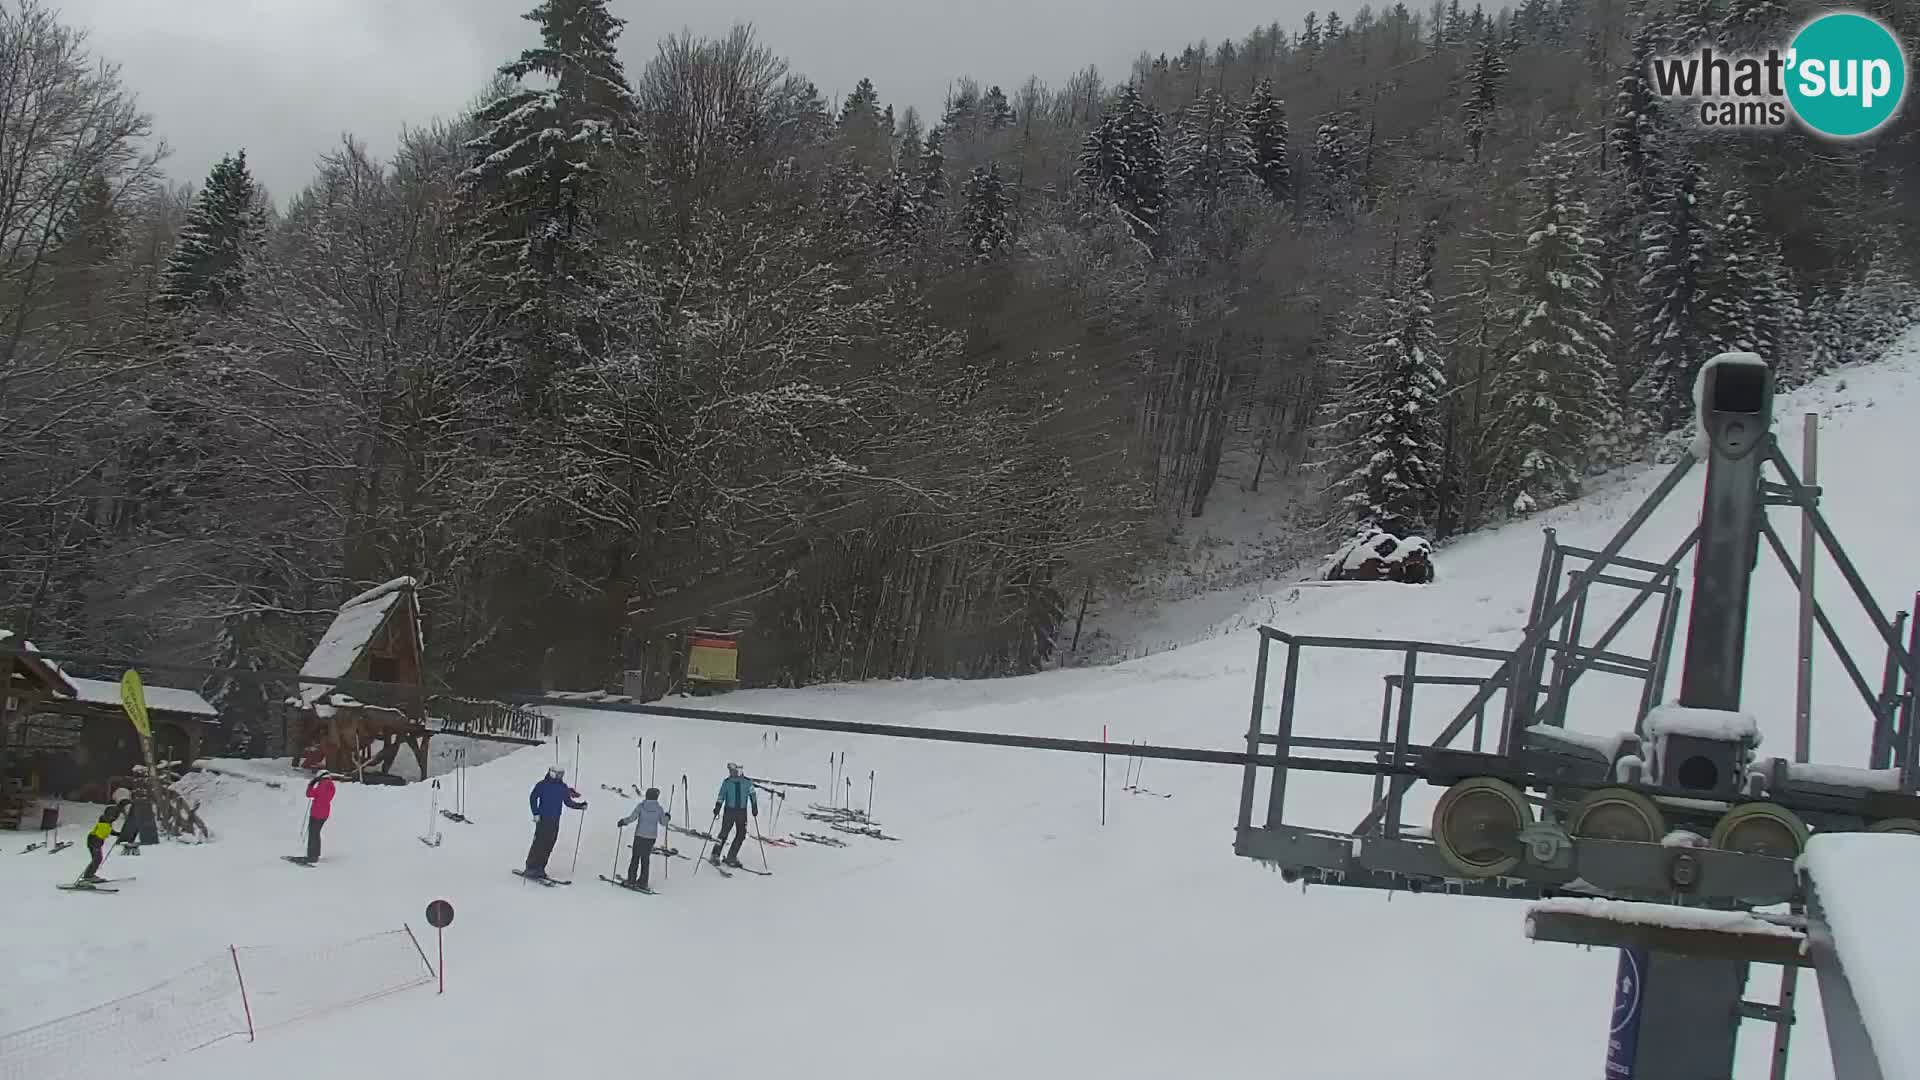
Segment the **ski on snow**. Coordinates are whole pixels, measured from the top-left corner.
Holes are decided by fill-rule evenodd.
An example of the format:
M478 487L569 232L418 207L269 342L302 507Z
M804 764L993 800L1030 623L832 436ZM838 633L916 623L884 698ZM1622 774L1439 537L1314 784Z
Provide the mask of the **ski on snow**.
M56 888L64 891L118 893L118 889L104 886L97 883L74 882L63 884L56 884Z
M310 868L317 864L313 861L308 859L304 856L281 856L283 860L293 864L305 867Z
M649 888L642 888L637 885L630 885L623 881L606 875L599 875L599 879L627 891L640 893L648 895L655 895L655 891Z
M530 877L524 869L513 869L512 873L526 880L536 882L545 886L552 887L564 886L572 884L571 880L554 879L550 877Z

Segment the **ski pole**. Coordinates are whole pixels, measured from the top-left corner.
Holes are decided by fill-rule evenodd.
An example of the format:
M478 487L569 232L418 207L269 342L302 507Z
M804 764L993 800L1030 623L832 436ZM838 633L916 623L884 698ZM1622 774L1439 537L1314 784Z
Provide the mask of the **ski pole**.
M874 787L875 785L875 772L870 769L869 780L869 796L867 804L867 817L871 820L872 812Z
M674 788L670 786L669 798L666 802L668 823L670 827L671 806L675 792ZM666 857L663 866L663 873L665 880L670 880L671 857ZM666 843L671 847L671 831L669 827L664 834Z
M620 851L624 843L624 832L625 826L621 824L616 839L616 844L614 855L613 868L611 872L612 876L619 878L618 868Z
M697 876L699 864L707 859L707 841L702 841L700 856L695 863L694 876ZM715 813L707 831L709 836L713 835L719 819L719 814ZM717 855L717 840L713 841L714 849Z
M770 866L767 860L764 838L759 829L756 815L755 824L755 831L763 859L763 868L770 872Z
M584 831L584 820L588 811L582 809L576 832L576 842L569 869L569 879L577 868L577 862L581 841Z
M658 753L658 740L656 736L653 742L652 752L653 758L652 768L649 780L649 786L657 787Z

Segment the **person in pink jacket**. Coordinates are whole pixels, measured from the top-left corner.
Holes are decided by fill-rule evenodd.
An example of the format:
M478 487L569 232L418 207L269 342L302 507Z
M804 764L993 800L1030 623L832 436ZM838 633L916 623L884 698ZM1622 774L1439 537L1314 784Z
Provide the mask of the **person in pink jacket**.
M330 815L331 805L336 789L333 777L323 770L309 782L306 793L310 803L307 838L307 849L304 861L310 864L318 861L321 850L321 832Z

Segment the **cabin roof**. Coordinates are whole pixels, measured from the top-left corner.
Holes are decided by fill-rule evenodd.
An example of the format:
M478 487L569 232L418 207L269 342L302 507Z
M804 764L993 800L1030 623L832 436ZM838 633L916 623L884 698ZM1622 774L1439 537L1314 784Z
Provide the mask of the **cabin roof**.
M416 583L412 577L400 577L363 593L344 604L302 667L300 675L325 679L345 679L361 659L396 609L410 598ZM302 683L297 698L300 705L310 709L335 690L330 683Z

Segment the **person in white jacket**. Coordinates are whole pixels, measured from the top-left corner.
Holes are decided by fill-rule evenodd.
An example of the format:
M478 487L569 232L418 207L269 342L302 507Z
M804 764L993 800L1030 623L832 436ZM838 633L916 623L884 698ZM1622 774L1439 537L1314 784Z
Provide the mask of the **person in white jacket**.
M634 825L635 833L632 855L624 884L644 890L648 889L651 854L656 844L660 826L671 821L671 815L658 801L659 792L657 788L648 788L643 799L635 806L631 813L618 822L619 826Z

